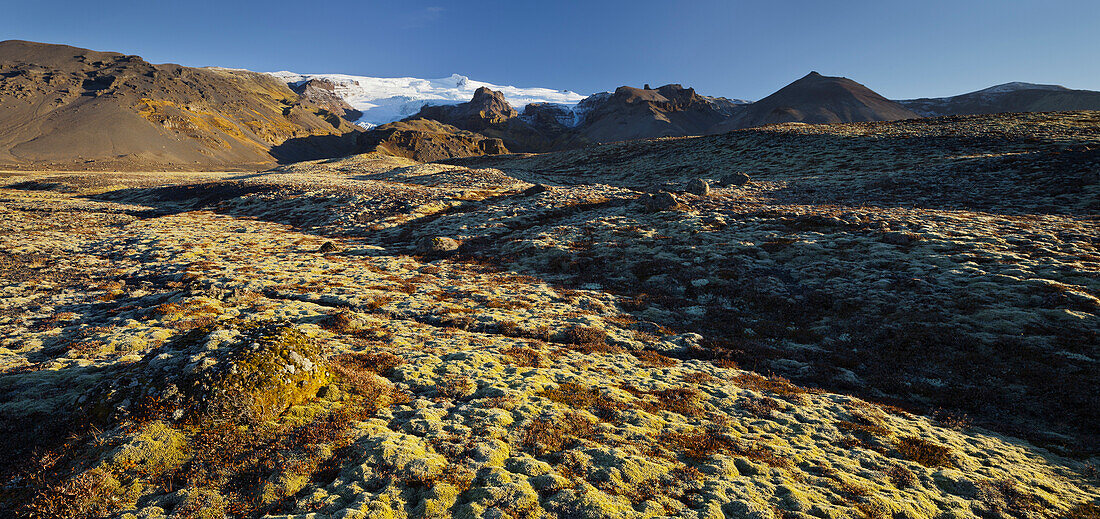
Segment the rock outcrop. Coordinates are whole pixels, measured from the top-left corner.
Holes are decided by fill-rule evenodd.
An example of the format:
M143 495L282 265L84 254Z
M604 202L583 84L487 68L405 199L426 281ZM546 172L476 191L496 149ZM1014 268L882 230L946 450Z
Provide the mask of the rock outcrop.
M482 87L475 91L474 95L470 102L453 105L444 105L426 106L413 118L422 118L435 120L467 130L478 131L504 123L519 116L518 112L507 102L502 93Z
M691 88L685 88L677 84L671 84L654 89L640 89L624 86L619 88L609 96L602 96L594 99L585 115L584 123L577 130L579 140L585 142L604 142L648 138L709 134L714 126L726 120L738 111L741 105L727 99L701 96Z
M428 162L453 158L510 153L508 149L500 139L488 137L439 122L426 119L414 119L380 126L358 135L358 151L363 152L375 152L412 159L421 162Z
M336 84L329 80L314 78L295 86L291 88L302 97L302 101L318 107L349 121L356 121L363 113L354 108L335 92Z

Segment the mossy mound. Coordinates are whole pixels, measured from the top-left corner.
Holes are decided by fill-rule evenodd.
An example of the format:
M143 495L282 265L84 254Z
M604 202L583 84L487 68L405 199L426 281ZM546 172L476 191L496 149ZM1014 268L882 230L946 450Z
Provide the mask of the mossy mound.
M316 396L321 387L327 385L331 377L322 364L317 345L310 338L294 327L280 324L266 324L244 329L243 337L248 347L233 354L224 367L215 370L211 377L201 381L198 389L208 397L207 411L218 413L231 413L258 421L268 420L276 417L292 406L303 404Z
M91 400L93 416L107 423L126 418L163 419L173 423L182 421L197 423L211 419L227 420L237 423L251 423L268 421L276 418L292 406L303 404L315 398L319 390L332 380L322 360L319 348L313 340L295 327L277 322L220 322L217 328L208 326L190 331L147 355L133 368L134 377L109 379L97 392L99 396Z

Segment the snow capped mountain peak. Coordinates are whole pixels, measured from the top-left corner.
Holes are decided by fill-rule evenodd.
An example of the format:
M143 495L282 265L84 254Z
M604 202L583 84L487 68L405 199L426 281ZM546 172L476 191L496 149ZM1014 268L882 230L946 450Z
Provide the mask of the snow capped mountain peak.
M502 92L509 104L520 110L529 103L553 103L573 107L585 97L572 91L536 87L530 88L497 85L473 80L460 74L438 79L398 78L382 78L336 74L302 74L286 71L268 73L290 84L298 84L313 79L326 79L336 85L335 94L341 97L354 108L364 113L355 123L368 128L399 120L415 114L424 106L430 104L456 104L469 101L478 88L485 87Z

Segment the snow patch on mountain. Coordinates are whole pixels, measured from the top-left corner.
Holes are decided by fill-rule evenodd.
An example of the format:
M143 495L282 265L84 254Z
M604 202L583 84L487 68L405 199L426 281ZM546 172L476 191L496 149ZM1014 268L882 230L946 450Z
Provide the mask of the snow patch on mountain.
M335 92L353 107L364 114L355 123L368 128L396 121L414 115L425 105L456 104L469 101L478 88L485 87L502 92L506 100L514 107L521 110L529 103L550 103L571 107L586 97L573 91L534 87L530 88L497 85L473 80L458 74L439 79L397 78L383 78L337 74L302 74L286 71L268 73L294 86L313 79L327 79L336 85Z

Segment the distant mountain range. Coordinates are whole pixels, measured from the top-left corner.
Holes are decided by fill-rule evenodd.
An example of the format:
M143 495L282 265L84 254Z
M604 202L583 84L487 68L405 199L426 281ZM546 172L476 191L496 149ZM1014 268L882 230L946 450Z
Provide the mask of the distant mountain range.
M820 124L895 120L937 116L1040 111L1100 110L1100 92L1068 89L1060 86L1025 83L1009 83L954 97L895 101L887 99L859 83L847 78L826 76L813 72L757 102L738 101L702 96L676 85L669 85L655 90L621 87L614 93L595 94L571 108L575 123L554 127L554 117L536 117L554 109L545 105L528 105L520 119L528 123L522 143L512 138L514 131L482 131L485 135L501 139L513 151L541 151L571 148L593 142L720 133L737 129L784 123ZM555 137L539 146L531 146L531 132L546 132ZM413 117L447 120L437 112L427 111ZM558 109L556 121L569 120L570 113ZM460 121L449 121L460 128L470 129ZM493 130L504 130L499 125Z
M441 106L427 106L405 120L404 130L423 124L416 121L435 121L502 142L493 149L506 149L512 152L540 152L574 148L597 142L721 133L737 129L784 123L818 124L896 120L935 116L1027 111L1100 110L1100 92L1067 89L1060 86L1023 83L1009 83L950 98L893 101L848 78L823 76L815 71L762 99L752 102L704 96L679 85L666 85L656 89L621 87L614 92L595 94L572 106L547 103L528 104L521 113L510 105L503 94L483 87L468 102ZM468 146L457 146L461 153L480 154ZM369 141L378 139L369 133L360 139ZM443 137L435 132L431 139L438 141ZM382 125L377 131L388 132L388 125Z
M1026 83L1010 83L952 97L890 101L854 80L811 73L757 102L706 96L677 84L651 88L624 87L586 97L568 90L499 86L456 75L443 79L379 78L333 74L307 75L285 72L266 74L234 69L153 65L136 56L22 41L0 41L0 167L64 169L256 169L286 162L373 150L423 161L480 154L561 150L609 141L711 134L776 123L833 123L892 120L934 116L1023 111L1100 110L1100 92Z

